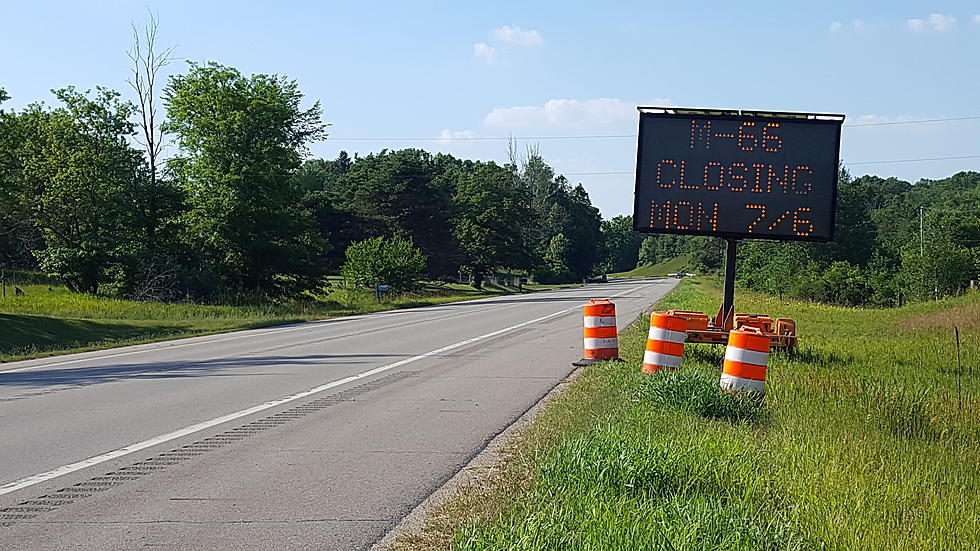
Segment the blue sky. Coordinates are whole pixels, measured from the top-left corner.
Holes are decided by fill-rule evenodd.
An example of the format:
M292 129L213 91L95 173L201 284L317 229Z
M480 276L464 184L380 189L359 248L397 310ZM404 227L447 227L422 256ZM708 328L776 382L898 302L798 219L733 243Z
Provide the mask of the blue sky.
M636 104L845 113L849 124L887 123L926 119L980 116L980 2L663 2L314 2L148 1L31 2L2 0L0 7L4 46L0 51L0 84L12 97L13 108L38 100L54 102L48 90L71 84L83 89L104 85L132 96L126 83L132 23L144 24L148 8L160 16L160 44L176 46L179 58L196 61L216 61L250 73L280 73L296 79L309 101L320 100L332 137L312 146L313 155L332 158L341 150L365 153L386 148L420 147L470 158L506 161L505 140L458 140L466 137L627 135L636 132ZM932 123L844 127L842 157L854 174L870 173L912 180L946 177L960 170L980 170L980 158L916 162L860 164L864 162L980 155L980 119ZM574 182L582 182L606 217L631 211L633 182L631 174L582 174L632 171L635 163L635 139L583 139L522 140L538 144L545 158ZM185 70L181 61L169 67L174 73Z

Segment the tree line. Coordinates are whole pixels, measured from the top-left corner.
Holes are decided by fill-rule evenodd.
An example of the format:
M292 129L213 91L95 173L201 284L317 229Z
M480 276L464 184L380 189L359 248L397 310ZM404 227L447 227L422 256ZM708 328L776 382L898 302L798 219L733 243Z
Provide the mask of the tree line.
M617 273L629 271L638 266L663 263L684 255L688 260L689 267L700 273L717 273L724 261L725 245L724 240L702 236L695 236L668 234L644 234L633 231L632 216L620 215L608 220L603 220L601 227L603 247L603 260L600 267L603 273Z
M744 287L781 296L851 306L894 306L905 300L930 300L958 294L980 281L980 173L967 171L939 180L924 179L914 184L898 179L868 175L855 178L842 166L839 173L838 195L834 242L810 243L743 240L738 247L737 282ZM632 218L621 215L602 223L606 251L604 268L613 272L627 271L637 264L654 264L685 255L690 267L700 273L719 273L724 266L725 240L698 236L639 234L632 231Z
M967 171L939 180L924 179L914 184L898 179L868 175L854 178L842 167L839 178L835 240L826 244L749 241L740 245L738 263L739 282L749 288L797 298L847 305L893 306L904 300L929 300L959 294L980 278L980 173Z
M7 268L38 269L60 277L71 290L135 298L221 300L246 295L270 298L292 297L321 287L324 275L340 273L352 244L359 258L409 259L419 277L472 280L478 288L485 277L499 270L519 271L544 282L575 281L686 255L698 272L719 272L724 259L724 241L705 237L637 234L628 215L603 221L584 188L555 173L535 147L522 152L511 145L506 165L408 149L352 157L343 151L334 159L305 159L307 144L326 135L319 104L301 108L303 96L294 80L274 75L245 75L221 64L190 64L187 72L170 78L162 93L167 115L161 129L174 137L177 153L162 163L145 144L158 135L144 123L146 112L108 88L85 94L70 87L54 91L59 107L36 103L18 111L0 110L0 263ZM872 176L853 178L841 168L835 242L824 244L745 241L739 249L739 282L748 288L799 298L851 305L893 305L901 299L933 298L962 292L980 273L980 174L966 171L945 179L911 183ZM413 282L381 271L399 287ZM398 243L365 242L384 236ZM364 274L350 278L368 284ZM0 104L9 98L0 89Z
M343 151L334 160L306 159L308 143L327 137L319 103L304 109L297 81L275 75L247 75L218 63L190 64L186 73L171 76L161 91L165 117L148 110L154 99L141 93L139 105L123 100L119 92L103 88L85 94L71 87L55 90L56 108L37 102L17 111L1 109L8 96L0 90L0 265L10 268L37 269L59 277L72 291L161 300L223 300L248 296L271 298L293 297L321 287L324 275L340 273L349 246L379 237L411 242L421 253L425 276L432 279L469 279L479 287L486 276L498 270L518 270L545 282L575 281L591 276L602 263L601 217L584 188L555 173L535 147L519 153L512 143L507 164L467 160L412 148L351 157ZM152 94L154 59L151 54L144 67L142 92ZM159 157L165 132L175 142L176 152L165 161Z
M497 271L525 274L545 283L575 281L686 256L692 268L699 272L719 272L724 260L725 241L706 237L637 234L628 215L603 220L583 187L554 172L535 146L520 151L511 143L506 164L462 159L419 149L385 150L363 156L341 153L334 159L308 159L308 144L328 137L319 102L305 108L297 81L278 75L248 75L218 63L189 63L186 72L157 83L158 72L172 61L170 50L156 51L156 20L140 32L134 29L132 86L137 102L125 101L119 92L104 88L82 93L71 86L53 91L56 107L37 102L17 111L2 107L10 97L0 88L0 267L43 271L59 278L73 291L140 299L213 301L292 298L321 289L326 275L341 274L353 284L411 287L421 278L472 281L476 287ZM980 173L967 171L942 180L905 181L868 176L853 178L841 167L835 242L825 244L746 241L739 247L739 281L744 287L798 298L850 305L890 306L901 300L934 298L962 292L980 273ZM168 159L161 157L167 136L176 147Z
M601 217L582 185L573 186L549 167L535 147L521 153L511 146L508 164L457 159L447 154L433 154L417 149L381 152L353 158L342 151L335 160L312 159L301 167L298 174L321 233L332 236L337 246L325 255L329 265L338 266L344 259L344 250L351 244L374 236L407 236L427 256L428 276L434 279L456 279L464 273L479 287L484 277L498 270L514 270L532 274L539 282L577 281L592 275L601 259Z

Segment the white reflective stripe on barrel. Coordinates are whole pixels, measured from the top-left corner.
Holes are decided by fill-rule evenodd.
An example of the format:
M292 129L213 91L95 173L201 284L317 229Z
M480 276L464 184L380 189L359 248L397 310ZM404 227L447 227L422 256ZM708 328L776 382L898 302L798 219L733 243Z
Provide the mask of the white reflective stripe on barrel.
M584 316L584 328L591 328L616 326L616 316Z
M648 335L649 339L669 342L674 343L684 343L686 336L685 332L669 330L651 326Z
M727 360L763 366L767 366L768 353L743 349L731 346L728 346L726 350L725 359Z
M618 348L618 339L614 337L610 338L584 338L584 348L590 350L608 348Z
M722 389L738 391L743 390L751 390L760 393L764 393L765 387L765 381L761 381L732 376L727 374L722 374L720 381L720 385Z
M679 356L673 356L650 351L645 351L643 363L648 364L670 367L680 367L683 358Z

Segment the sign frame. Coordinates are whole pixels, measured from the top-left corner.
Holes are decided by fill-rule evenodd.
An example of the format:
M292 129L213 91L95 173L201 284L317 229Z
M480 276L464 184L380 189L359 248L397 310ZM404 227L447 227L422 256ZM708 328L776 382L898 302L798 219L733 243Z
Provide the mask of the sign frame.
M818 242L832 242L835 238L839 170L841 131L845 115L841 114L743 110L637 106L640 116L638 128L636 167L634 180L633 230L640 233L655 233L681 235L696 235L720 238L728 240L736 239L757 239L775 241ZM639 225L639 210L641 167L645 131L643 119L652 116L657 118L678 119L702 118L706 120L724 120L750 122L804 122L808 124L836 125L834 153L837 162L832 178L830 224L828 237L813 238L809 236L787 235L776 236L768 235L761 237L757 234L746 232L684 230L665 228L653 228Z

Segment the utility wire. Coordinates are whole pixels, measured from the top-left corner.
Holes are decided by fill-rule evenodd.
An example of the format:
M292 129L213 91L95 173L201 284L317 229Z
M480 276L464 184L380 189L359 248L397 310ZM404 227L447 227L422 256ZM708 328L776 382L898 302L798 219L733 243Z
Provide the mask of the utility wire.
M980 155L969 155L965 156L938 157L928 158L904 159L890 160L868 161L845 163L845 166L854 165L877 164L900 163L914 162L931 161L949 160L972 159L976 159L980 158Z
M380 137L376 138L362 137L351 137L327 138L331 141L481 141L518 140L547 140L570 139L596 139L635 138L637 134L624 134L620 135L577 135L555 136L482 136L434 137L421 138L398 137Z
M634 171L617 171L613 172L589 172L567 173L562 173L563 175L570 176L598 175L624 175L628 174L631 175L635 173Z
M619 139L636 138L636 134L609 134L607 135L574 135L528 136L524 137L512 136L466 136L427 138L387 137L372 138L368 137L350 137L330 138L331 141L400 141L404 142L431 141L481 141L518 140L564 140L603 139ZM980 116L958 117L870 123L846 124L843 128L851 128L949 122L971 120L980 120ZM885 160L863 161L844 163L848 166L856 165L887 164L952 160L979 159L980 155L959 156ZM633 175L634 171L624 171L570 172L562 173L567 176L622 175Z
M925 158L901 159L851 162L845 162L844 166L876 164L884 164L949 160L980 159L980 155L968 155L964 156L937 157ZM631 175L635 173L634 171L609 171L605 172L581 172L575 173L567 172L561 173L566 176L606 175Z
M420 137L416 138L406 137L330 137L329 141L482 141L519 140L571 140L594 139L625 139L636 138L636 133L630 134L580 135L522 136L465 136L443 137ZM980 120L980 116L959 117L867 123L847 124L843 125L844 128L853 128L915 124L950 122L972 120Z
M851 128L873 126L900 125L905 124L913 124L926 123L959 121L980 119L980 116L968 116L964 117L943 118L931 119L926 119L902 121L879 122L873 123L844 124L844 128Z
M845 167L856 165L882 164L935 161L950 160L980 159L980 155L967 155L963 156L957 156L905 159L881 160L870 161L844 162ZM555 175L568 176L616 175L635 175L635 170L627 171L603 171L581 172L555 172ZM421 173L397 173L395 176L404 178L409 177L431 177L434 173L429 172Z

